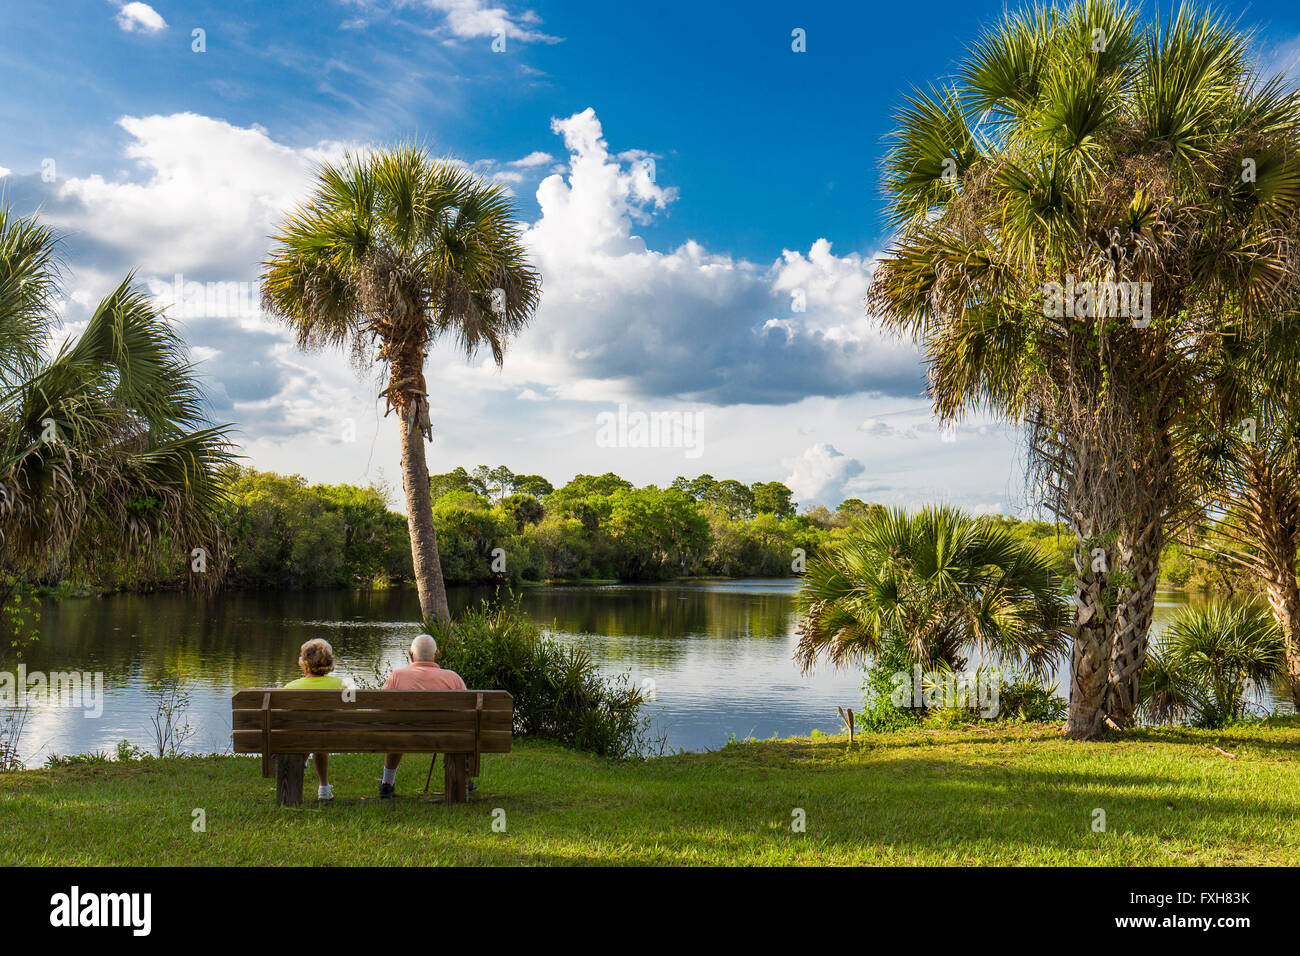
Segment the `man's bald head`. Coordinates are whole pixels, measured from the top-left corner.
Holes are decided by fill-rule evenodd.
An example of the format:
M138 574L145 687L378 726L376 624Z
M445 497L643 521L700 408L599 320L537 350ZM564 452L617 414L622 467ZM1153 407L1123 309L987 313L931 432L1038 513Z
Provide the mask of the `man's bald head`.
M438 653L438 649L435 639L429 634L419 634L412 642L410 648L410 654L412 662L432 662L436 660Z

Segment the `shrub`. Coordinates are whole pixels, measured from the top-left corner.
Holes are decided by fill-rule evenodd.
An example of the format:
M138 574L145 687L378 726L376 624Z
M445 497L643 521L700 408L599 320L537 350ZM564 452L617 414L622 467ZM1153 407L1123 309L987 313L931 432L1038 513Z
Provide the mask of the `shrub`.
M514 729L518 735L552 739L568 747L620 759L646 753L652 748L649 717L643 713L644 696L625 674L611 678L601 674L585 645L568 645L547 636L513 604L494 607L485 601L450 624L430 621L425 624L440 646L440 664L460 674L469 688L507 690L514 699Z
M865 730L878 732L904 729L922 724L936 728L960 727L985 719L1007 722L1053 723L1065 719L1068 703L1033 677L1021 671L1006 671L996 666L980 666L974 675L977 687L996 680L998 711L992 718L986 718L981 713L982 704L978 701L973 704L963 702L956 706L898 706L892 699L896 673L911 673L916 663L902 643L894 641L887 644L879 658L868 668L864 681L864 711L859 720ZM922 665L927 675L925 686L930 687L929 674L936 673L951 675L951 669L942 661Z
M863 710L857 721L864 730L870 732L885 732L910 728L919 725L924 711L914 708L897 706L891 698L895 686L893 676L899 672L910 672L914 664L906 648L896 642L890 642L884 646L881 653L868 667L864 675L863 689L864 693Z
M1248 716L1247 688L1262 688L1282 671L1284 647L1281 633L1269 610L1262 605L1215 602L1183 610L1150 653L1142 673L1139 702L1144 717L1157 724L1183 718L1198 727L1216 728Z
M1068 701L1061 697L1032 677L1020 672L1005 674L999 672L999 719L1035 723L1052 723L1062 721L1067 717Z

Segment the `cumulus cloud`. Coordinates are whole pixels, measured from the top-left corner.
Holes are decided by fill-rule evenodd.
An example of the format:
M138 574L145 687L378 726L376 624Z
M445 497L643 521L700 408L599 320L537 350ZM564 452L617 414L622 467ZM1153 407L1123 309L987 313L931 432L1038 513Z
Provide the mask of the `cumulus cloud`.
M865 314L864 300L872 263L858 254L836 257L828 240L818 240L807 252L787 251L775 263L761 264L710 251L692 240L669 252L650 249L635 228L679 199L676 189L662 186L649 175L643 152L612 155L594 110L552 121L569 154L568 173L548 175L536 190L541 216L525 236L544 277L544 295L535 328L519 345L550 361L554 378L571 381L619 382L626 393L640 397L670 397L713 404L792 402L809 395L843 395L863 391L916 396L924 385L916 349L882 337Z
M344 151L341 144L322 144L317 148L298 150L273 141L261 127L244 128L193 113L122 118L118 124L130 137L124 154L138 165L140 177L107 179L98 174L60 181L47 213L50 219L98 244L106 255L117 254L116 268L143 268L159 274L202 271L215 277L249 279L267 246L267 237L282 210L304 198L313 166L322 159L335 158Z
M865 466L859 461L842 453L829 443L817 443L806 449L797 457L783 460L782 464L792 470L784 481L794 494L794 498L803 505L824 504L834 507L846 497L846 490L851 480L865 472Z
M158 34L167 28L167 24L164 19L154 8L143 2L130 2L121 6L115 19L118 25L123 31L150 34Z

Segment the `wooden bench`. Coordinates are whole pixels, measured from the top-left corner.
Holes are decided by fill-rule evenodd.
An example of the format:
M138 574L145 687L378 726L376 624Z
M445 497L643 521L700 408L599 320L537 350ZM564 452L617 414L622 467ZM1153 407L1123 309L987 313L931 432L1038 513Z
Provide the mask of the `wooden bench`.
M411 753L444 755L444 801L449 804L467 801L469 777L478 776L481 753L509 753L513 720L513 699L506 691L397 691L247 689L236 692L232 699L232 733L234 753L261 753L263 777L271 777L274 763L278 805L302 803L305 756L310 753Z

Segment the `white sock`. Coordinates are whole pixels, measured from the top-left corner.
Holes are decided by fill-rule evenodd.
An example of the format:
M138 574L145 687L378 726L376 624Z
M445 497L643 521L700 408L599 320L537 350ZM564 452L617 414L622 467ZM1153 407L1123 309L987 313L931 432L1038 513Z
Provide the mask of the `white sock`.
M318 799L333 799L333 794L332 785L325 784L318 786Z
M391 768L383 767L381 783L385 784L395 784L396 772L396 768L389 769Z

